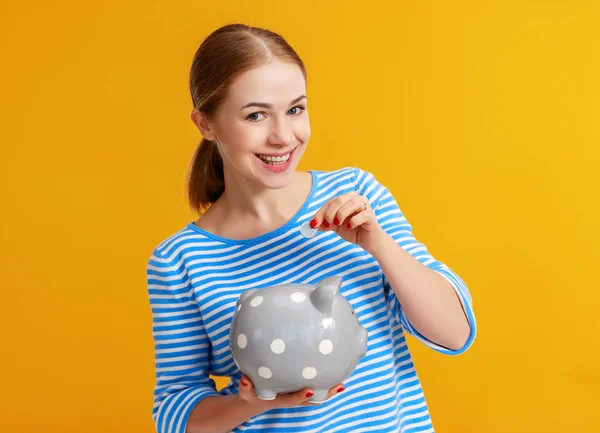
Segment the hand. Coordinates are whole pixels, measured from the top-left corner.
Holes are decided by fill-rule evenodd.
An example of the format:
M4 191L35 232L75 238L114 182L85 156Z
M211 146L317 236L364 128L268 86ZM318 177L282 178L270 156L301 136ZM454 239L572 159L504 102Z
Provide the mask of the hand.
M311 221L310 224L312 228L318 228L322 231L329 230L333 230L345 240L357 244L367 251L372 253L378 249L386 238L386 234L379 224L367 198L358 194L357 192L350 192L336 197L330 200L322 206Z
M243 375L241 379L241 384L238 390L238 394L240 398L249 403L256 406L261 406L265 411L276 408L284 408L297 406L301 405L306 406L313 406L319 404L308 402L308 400L313 395L313 390L308 387L297 392L285 394L278 394L274 400L262 400L257 397L255 389L252 382L248 376ZM328 399L340 392L344 390L343 384L340 383L329 390L327 398Z

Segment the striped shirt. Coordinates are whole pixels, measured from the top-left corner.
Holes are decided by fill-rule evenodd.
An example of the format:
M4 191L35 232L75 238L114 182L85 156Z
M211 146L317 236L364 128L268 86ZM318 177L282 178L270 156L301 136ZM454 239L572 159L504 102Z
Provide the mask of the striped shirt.
M189 415L199 401L209 396L237 394L241 374L233 359L229 341L229 333L237 299L246 290L282 284L315 284L327 276L339 275L344 279L340 291L348 300L368 334L367 352L344 383L346 390L319 405L273 409L252 418L231 431L236 432L434 432L424 394L405 340L405 331L435 350L450 355L462 354L472 343L477 330L469 291L462 279L446 265L432 257L425 245L415 239L411 228L391 193L368 172L352 166L334 171L311 171L312 185L310 193L303 205L286 224L268 233L246 240L234 240L217 236L199 228L192 222L157 245L147 264L147 283L152 313L156 379L152 414L158 433L184 433ZM312 238L303 236L300 229L331 198L354 190L368 199L382 228L416 259L445 278L457 292L471 326L471 334L461 350L449 350L428 340L412 326L376 260L359 246L345 241L333 231L320 232ZM210 375L230 377L229 384L218 392Z

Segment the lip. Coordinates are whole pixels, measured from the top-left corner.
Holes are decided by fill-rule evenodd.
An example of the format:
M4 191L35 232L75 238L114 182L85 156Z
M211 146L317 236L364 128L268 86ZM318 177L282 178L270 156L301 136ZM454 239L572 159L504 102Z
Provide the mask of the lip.
M283 156L288 154L289 153L293 152L296 148L294 148L292 149L282 153L256 153L255 155L273 156L274 157Z
M290 152L290 156L284 164L278 165L272 165L268 164L261 159L258 154L254 154L263 167L269 171L276 173L284 172L291 166L291 162L293 161L296 148L295 148L290 151L285 153L276 155L270 154L268 155L279 156L285 155Z

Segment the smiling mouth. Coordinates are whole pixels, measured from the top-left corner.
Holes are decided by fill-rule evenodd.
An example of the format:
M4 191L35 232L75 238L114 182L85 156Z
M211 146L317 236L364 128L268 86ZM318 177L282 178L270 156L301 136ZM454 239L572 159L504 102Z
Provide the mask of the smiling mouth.
M288 153L276 156L265 154L255 154L256 156L264 162L270 165L282 165L284 164L290 159L291 155L295 149L295 148L288 152Z

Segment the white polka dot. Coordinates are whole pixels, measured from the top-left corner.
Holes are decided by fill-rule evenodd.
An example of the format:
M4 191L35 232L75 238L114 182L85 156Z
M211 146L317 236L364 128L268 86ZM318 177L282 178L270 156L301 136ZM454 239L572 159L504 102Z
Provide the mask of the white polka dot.
M319 350L322 354L327 355L331 353L333 349L333 344L330 340L326 339L322 341L321 342L319 346Z
M305 367L302 372L302 376L306 379L311 379L315 378L317 374L317 370L315 368L311 367Z
M265 379L269 379L272 377L272 373L270 369L266 367L263 366L258 369L258 372L261 377Z
M291 295L291 300L296 303L298 303L302 302L306 299L306 295L305 294L300 292L296 292Z
M260 305L263 301L263 297L261 296L257 296L253 298L250 304L252 307L256 307Z
M271 344L271 350L276 354L280 354L284 352L285 350L285 343L283 340L279 339L274 339Z
M240 348L243 349L247 347L247 337L244 335L246 334L239 334L237 338L237 343Z

